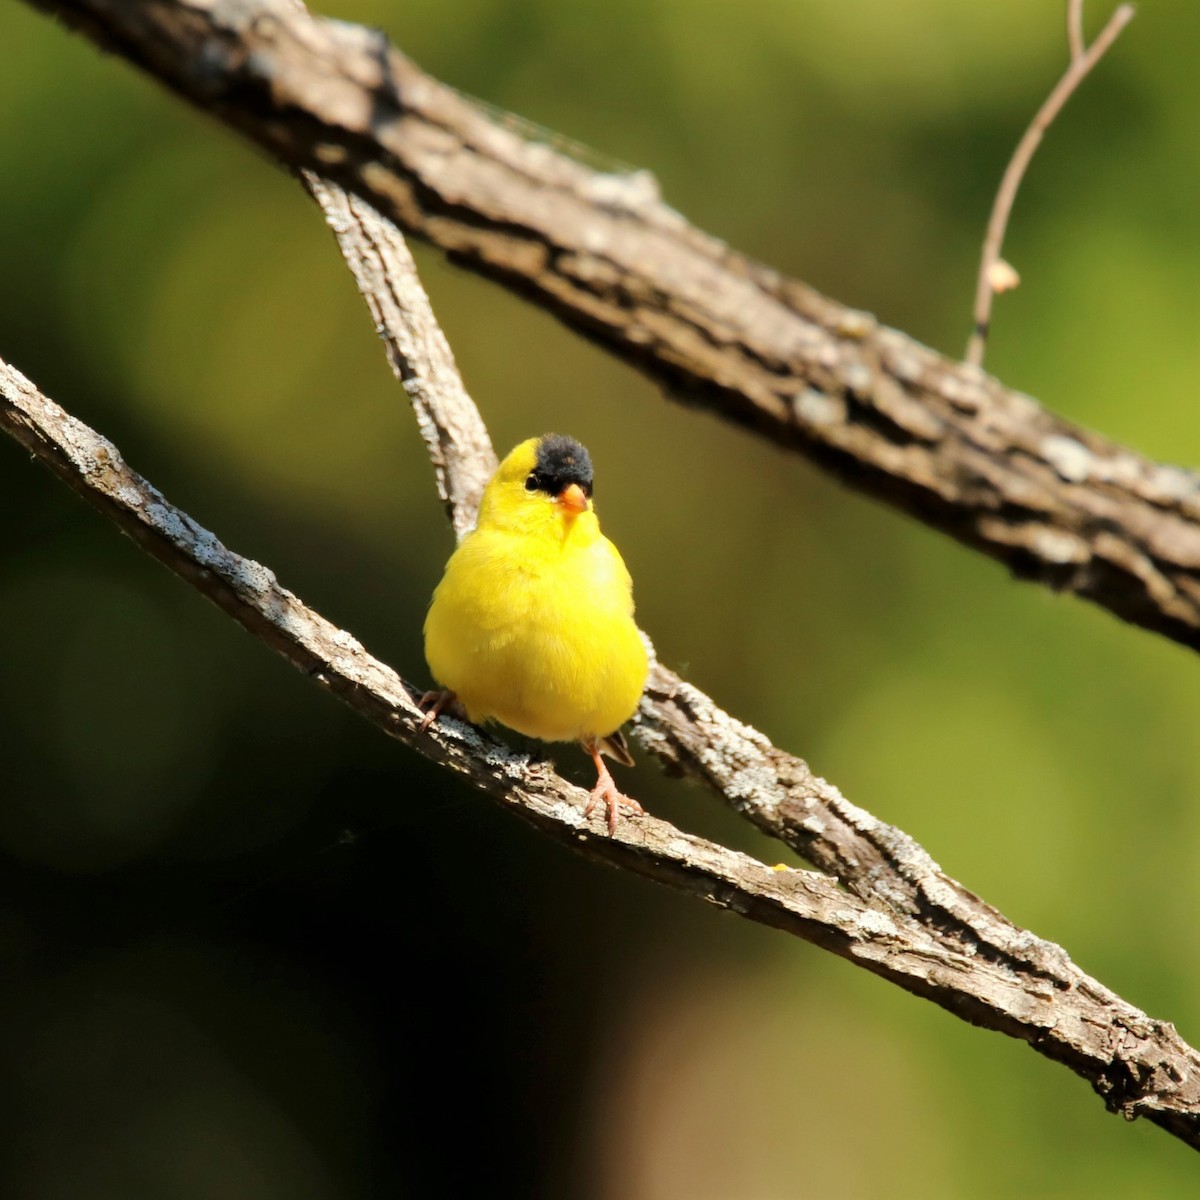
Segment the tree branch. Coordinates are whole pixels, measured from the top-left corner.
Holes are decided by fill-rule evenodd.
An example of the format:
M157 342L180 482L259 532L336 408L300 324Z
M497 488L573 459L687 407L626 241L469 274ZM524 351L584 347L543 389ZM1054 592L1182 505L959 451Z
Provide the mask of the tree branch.
M308 170L301 172L303 184L320 206L367 304L386 349L393 371L411 400L419 429L433 466L438 493L445 505L457 538L473 528L483 489L498 463L486 428L462 381L450 347L430 305L403 236L367 204Z
M701 692L655 662L635 730L639 742L666 764L700 780L755 824L808 858L869 906L858 917L886 929L918 930L951 956L988 964L983 977L958 980L947 990L941 977L933 991L920 993L965 1018L1008 1033L1027 1026L1023 1020L1007 1027L995 1007L981 1021L979 1005L990 1006L995 997L995 972L1027 993L1030 982L1043 1004L1058 1011L1065 995L1092 991L1101 986L1081 974L1059 947L1036 938L947 876L915 841L846 801L835 787L813 775L805 762L777 749L759 732L734 720ZM437 324L399 230L363 201L348 199L338 186L307 176L304 183L320 204L388 347L394 370L403 381L421 381L422 415L437 435L426 440L441 448L461 433L473 444L486 446L485 462L495 464L486 427L452 366L423 360L421 350L440 341L426 327ZM1108 1068L1096 1074L1070 1047L1041 1035L1028 1039L1040 1050L1085 1075L1112 1107L1130 1114L1127 1077ZM400 294L417 297L413 315L389 313L387 297ZM479 476L465 453L452 460L474 480ZM455 526L471 526L475 512L451 511ZM362 270L368 245L381 269ZM913 991L910 976L892 980ZM398 280L386 277L390 268L402 273Z
M906 836L845 802L837 790L814 775L803 761L776 749L760 733L735 721L702 693L655 660L635 731L638 741L669 767L691 775L763 830L836 878L858 897L899 914L948 923L958 937L974 898L941 873L925 852ZM483 417L466 390L400 231L366 202L306 170L302 182L320 207L385 343L394 374L411 397L449 515L458 536L473 527L481 492L497 461ZM970 935L979 945L987 940L979 930ZM996 946L997 953L1011 954L1010 948ZM1000 915L987 908L988 922Z
M0 424L147 548L268 644L396 738L463 774L532 824L592 858L624 867L812 941L975 1023L1022 1039L1087 1078L1115 1112L1145 1116L1200 1149L1200 1056L1166 1023L1151 1019L1078 970L1060 948L1020 929L945 875L915 842L848 803L836 789L656 664L639 723L642 744L710 785L767 830L781 837L839 879L807 871L774 870L648 817L622 823L616 838L600 837L580 816L585 793L470 727L445 719L427 733L420 732L411 688L358 644L280 587L268 570L227 550L124 465L114 447L62 412L15 372L0 363ZM485 429L457 378L448 349L430 334L416 278L398 233L377 212L312 178L305 180L326 210L418 412L456 528L464 528L491 452ZM704 242L664 209L674 241L681 246ZM835 394L812 391L797 403L812 419ZM1070 470L1076 450L1058 446L1059 474ZM1020 416L1039 412L1029 401L1010 396ZM612 209L620 188L608 190L598 212ZM764 271L741 264L758 285L769 279ZM448 419L439 405L445 392L458 416ZM893 405L912 424L926 420L915 411ZM872 330L857 326L842 338L865 339ZM974 383L990 397L992 385L976 374ZM179 8L165 4L142 6L141 13ZM959 393L955 405L968 412L972 402ZM680 295L665 293L667 309ZM909 345L905 353L931 354Z
M1200 649L1200 477L1162 464L1060 420L971 366L956 363L729 250L659 202L645 176L600 174L549 147L525 141L455 91L428 77L375 32L313 16L286 0L33 0L241 131L293 169L307 168L336 181L409 231L445 250L457 262L522 293L684 398L814 459L847 481L1004 563L1017 574L1093 600L1121 618Z
M622 821L614 838L604 834L602 816L589 823L582 816L588 793L562 780L549 765L516 753L473 727L445 718L423 733L414 689L359 644L283 588L267 568L232 552L126 465L115 446L42 395L18 372L0 360L0 427L148 551L270 647L388 734L459 774L532 825L589 858L623 868L812 942L971 1022L1019 1038L1088 1079L1110 1109L1131 1118L1141 1115L1200 1149L1200 1054L1182 1040L1171 1024L1150 1018L1077 969L1059 947L1017 930L1020 955L996 955L990 947L948 937L914 920L872 907L818 872L772 868L647 816ZM722 727L707 736L770 754L766 739L704 704L702 695L683 684L671 701L695 709L697 719ZM887 828L841 801L868 840ZM742 772L753 775L756 763L747 760ZM816 780L830 797L836 791Z

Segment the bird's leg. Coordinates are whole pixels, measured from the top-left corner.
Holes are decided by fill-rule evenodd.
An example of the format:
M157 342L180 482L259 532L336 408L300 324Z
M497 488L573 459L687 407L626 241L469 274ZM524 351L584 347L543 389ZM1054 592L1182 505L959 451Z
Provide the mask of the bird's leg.
M585 810L585 818L590 816L596 805L602 802L606 805L610 836L615 835L620 807L628 808L634 814L644 814L644 808L635 800L622 793L618 788L601 756L598 745L592 741L585 741L582 745L592 758L598 773L598 779L589 796L589 801Z
M417 702L419 708L423 710L429 708L419 727L421 732L427 731L437 719L441 712L456 702L455 693L449 690L432 690L424 693Z

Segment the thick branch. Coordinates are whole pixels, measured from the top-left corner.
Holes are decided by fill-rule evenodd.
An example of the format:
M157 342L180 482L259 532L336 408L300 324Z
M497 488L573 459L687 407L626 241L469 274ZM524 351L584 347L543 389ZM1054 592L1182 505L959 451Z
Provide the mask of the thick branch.
M530 823L578 852L658 881L823 947L972 1022L1025 1040L1049 1058L1065 1063L1089 1080L1111 1109L1132 1117L1142 1114L1196 1148L1200 1146L1200 1054L1181 1040L1172 1025L1151 1019L1075 968L1061 949L1024 932L1024 959L995 956L969 944L951 945L914 920L877 911L841 889L833 879L815 872L769 868L749 857L688 835L649 816L622 822L614 838L602 834L600 817L590 825L581 816L587 793L565 782L547 765L514 753L472 727L445 718L423 734L412 688L344 631L332 625L280 585L268 569L233 553L127 466L114 446L43 396L20 374L0 361L0 427L145 548L264 642L390 735L460 774Z
M644 176L602 175L546 146L525 141L454 91L428 77L374 32L310 16L288 0L33 0L239 129L292 168L309 168L344 185L405 228L439 246L461 263L524 294L691 402L701 404L829 467L850 483L898 506L1031 579L1090 598L1126 620L1200 649L1200 477L1160 464L1060 420L978 370L950 360L738 255L689 225L657 199Z
M1084 987L1084 979L1060 948L1033 937L945 874L914 840L846 801L835 787L814 776L804 762L775 748L765 737L721 711L712 700L658 663L654 665L635 731L641 744L666 763L700 780L767 833L786 842L872 907L866 918L889 928L919 929L951 956L964 955L1014 978L1032 981L1038 993L1052 997ZM311 178L305 184L319 201L389 349L395 371L409 389L412 381L421 381L422 417L436 434L426 438L438 451L461 435L473 445L486 447L482 463L472 468L468 453L455 453L450 460L472 480L494 460L486 427L452 365L423 356L423 348L439 345L434 316L398 230L362 200L349 202L338 186ZM388 296L415 297L412 313L400 314L389 307ZM1118 1088L1083 1070L1112 1106ZM475 514L451 507L455 527L470 526ZM965 1017L972 1004L962 1008L936 1000ZM365 261L376 262L378 269L362 270ZM1079 1060L1064 1058L1078 1071Z
M347 636L329 626L281 589L266 570L230 554L120 464L117 493L97 503L114 515L115 500L128 504L140 483L148 495L133 508L115 507L121 522L166 515L168 527L134 535L281 652L404 741L417 739L418 747L498 794L526 818L587 854L620 864L809 938L968 1019L1030 1041L1041 1053L1066 1063L1091 1081L1111 1107L1130 1116L1142 1113L1197 1146L1197 1056L1168 1026L1151 1020L1078 971L1060 949L1018 928L945 876L916 843L849 804L803 764L736 722L707 698L658 666L643 709L643 742L726 795L763 825L871 900L872 908L812 872L775 872L649 819L625 825L615 841L581 834L578 810L561 807L583 796L551 774L453 722L421 741L406 686ZM421 387L421 377L392 356L422 416L436 426L426 438L443 455L439 480L458 527L471 505L470 486L456 492L455 474L485 455L486 431L473 450L454 455L455 436L447 436ZM620 215L638 227L647 222L677 248L720 251L633 187L611 180L598 212ZM742 263L746 282L834 315L837 309ZM351 203L338 238L349 260L357 232L373 215ZM844 313L833 324L850 343L873 336L869 323ZM812 420L840 394L807 392L794 407ZM390 249L374 238L383 280L402 311L410 299L387 280ZM168 535L181 529L197 543L199 559ZM388 306L363 287L378 322ZM369 254L355 270L361 286L373 269ZM793 894L781 898L780 878L799 882ZM718 252L714 260L738 267L732 256ZM112 464L116 452L104 443L104 462ZM393 348L413 335L404 331L392 339ZM519 141L512 148L519 156L532 149ZM678 300L668 290L663 314ZM908 421L920 424L919 410L907 411ZM95 500L93 487L72 482ZM580 169L549 156L564 170ZM81 427L70 423L68 444Z

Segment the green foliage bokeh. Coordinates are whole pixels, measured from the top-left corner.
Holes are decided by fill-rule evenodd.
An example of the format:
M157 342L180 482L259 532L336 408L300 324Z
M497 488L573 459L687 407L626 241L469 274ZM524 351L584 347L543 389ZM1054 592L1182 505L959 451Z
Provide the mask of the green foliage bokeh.
M0 970L7 980L0 1068L11 1139L5 1193L33 1197L333 1197L477 1194L724 1200L788 1197L1172 1197L1189 1193L1191 1154L1150 1126L1124 1127L1069 1073L804 946L561 854L327 700L5 443L0 449L0 717L5 755L0 810ZM599 512L634 574L640 618L664 659L881 817L913 833L948 870L1137 1005L1200 1038L1200 665L1191 653L1035 587L743 433L664 401L646 381L516 299L418 249L418 265L499 450L532 433L560 429L584 440L597 463ZM294 183L237 138L30 8L0 11L0 355L120 446L133 465L207 526L418 682L422 614L451 542L411 418L320 216ZM738 6L659 0L454 0L403 5L346 1L328 14L376 26L437 77L656 175L669 204L734 246L953 355L965 344L980 235L1007 154L1066 62L1062 6L1025 0L981 7L942 0L750 0ZM1059 413L1169 462L1200 463L1200 221L1200 9L1188 0L1157 0L1143 10L1048 135L1019 197L1006 249L1024 284L997 302L988 368ZM707 796L642 764L625 779L652 811L778 859ZM559 766L583 782L582 758L559 747Z

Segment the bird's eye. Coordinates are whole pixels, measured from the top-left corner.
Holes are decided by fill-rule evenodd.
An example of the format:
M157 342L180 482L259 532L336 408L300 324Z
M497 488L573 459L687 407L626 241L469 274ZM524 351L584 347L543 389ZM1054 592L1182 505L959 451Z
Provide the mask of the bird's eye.
M539 483L536 473L531 473L527 478L525 482L525 487L527 491L533 491L538 489Z

